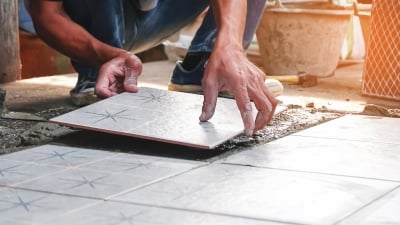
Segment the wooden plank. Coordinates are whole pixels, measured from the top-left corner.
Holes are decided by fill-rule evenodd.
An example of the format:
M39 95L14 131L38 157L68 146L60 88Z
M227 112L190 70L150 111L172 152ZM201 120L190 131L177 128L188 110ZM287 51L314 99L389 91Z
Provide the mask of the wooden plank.
M21 63L20 65L19 50L18 25L18 4L17 0L1 0L0 3L0 68L0 83L4 83L20 79Z

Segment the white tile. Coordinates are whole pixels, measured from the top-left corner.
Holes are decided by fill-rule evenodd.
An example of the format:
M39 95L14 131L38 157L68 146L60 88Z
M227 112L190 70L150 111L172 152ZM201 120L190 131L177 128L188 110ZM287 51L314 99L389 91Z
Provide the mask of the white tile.
M3 159L26 162L32 162L37 164L46 165L60 166L64 167L77 166L81 165L101 159L113 156L120 153L117 153L98 150L64 146L52 145L44 145L42 146L36 147L8 154L1 156L2 160Z
M31 181L18 184L17 187L33 190L50 192L55 193L73 195L84 197L105 199L111 196L143 186L184 172L200 166L206 163L194 161L173 159L166 159L159 157L142 156L138 155L122 153L102 160L98 160L76 168L71 168L36 179Z
M27 189L61 194L100 199L105 199L110 196L150 183L158 178L151 177L144 174L117 174L108 172L83 169L70 169L62 172L43 177L42 178L20 184L16 187Z
M8 160L4 160L0 159L0 185L11 186L16 185L19 183L24 182L59 171L63 170L64 168L57 167L53 166L42 165L34 163L16 161Z
M259 167L273 168L331 174L360 177L400 181L400 144L354 141L312 137L296 136L288 136L263 145L257 146L233 155L225 159L220 160L219 162L235 164L248 165Z
M206 149L213 148L229 139L242 133L243 127L241 116L233 99L219 98L214 116L207 123L200 123L198 119L201 112L203 100L203 96L194 94L184 93L151 88L141 87L138 93L123 93L54 118L51 121L69 126L123 135L177 144ZM276 114L285 109L284 107L277 107Z
M105 202L64 216L58 219L48 223L48 225L56 224L59 225L86 225L90 224L103 225L125 224L146 225L166 225L164 224L173 225L211 225L244 225L285 225L285 223L280 221L276 222L258 220L254 220L250 218L237 217L226 215L222 215L199 212L199 211L182 210L170 208L160 208L149 206L108 202Z
M26 222L26 223L19 221L15 221L4 218L3 217L0 221L0 225L12 225L10 224L15 225L39 225L36 223Z
M377 117L373 116L348 115L308 129L299 132L294 135L307 136L349 140L383 143L391 143L400 144L400 118Z
M371 225L391 225L400 224L400 216L399 212L400 200L400 189L399 186L396 190L387 195L373 203L368 206L355 214L344 220L337 225L352 225L356 224Z
M58 217L72 210L78 209L87 205L90 205L98 201L82 198L76 198L69 196L56 195L47 193L23 190L2 188L4 189L0 189L0 225L6 220L13 221L17 224L39 224Z
M118 196L112 199L121 201L200 211L233 215L266 220L306 224L330 224L368 203L379 196L395 187L398 183L365 179L304 173L219 164L213 164L186 173L133 192Z

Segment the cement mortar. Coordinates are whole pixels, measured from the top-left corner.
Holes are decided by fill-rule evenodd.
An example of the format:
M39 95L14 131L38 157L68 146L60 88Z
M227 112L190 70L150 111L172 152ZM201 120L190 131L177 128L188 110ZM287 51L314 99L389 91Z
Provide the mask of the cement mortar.
M73 130L67 127L58 125L59 124L41 122L39 123L38 123L33 126L28 130L19 135L21 139L21 144L24 145L39 145L50 142L55 139L61 137L70 133L74 131Z
M70 139L66 145L98 148L113 151L132 151L132 147L137 144L127 144L128 137L122 141L115 141L111 139L118 139L118 137L107 134L92 134L95 135L109 135L109 138L99 138L106 140L101 143L92 141L84 135L74 135L72 139L67 136L72 135L77 131L66 127L51 123L20 120L3 119L0 119L0 134L1 138L0 145L0 153L7 153L26 148L53 142L63 142L63 139ZM263 130L258 132L251 137L243 136L236 137L213 150L216 154L196 155L194 157L204 160L211 160L217 154L223 154L227 152L234 152L243 148L269 142L287 135L341 116L343 114L328 112L321 112L316 109L307 108L303 108L296 106L289 106L289 109L274 117L270 124ZM147 150L151 154L159 155L162 154L167 154L161 144L156 142L153 142L145 147L141 153L146 154ZM171 151L172 157L180 157L187 158L185 155L179 156L179 152ZM54 109L46 111L53 116L61 113ZM168 149L176 148L174 146L169 146ZM47 117L50 116L41 114L40 116ZM57 110L63 112L62 107ZM79 131L84 133L89 131Z

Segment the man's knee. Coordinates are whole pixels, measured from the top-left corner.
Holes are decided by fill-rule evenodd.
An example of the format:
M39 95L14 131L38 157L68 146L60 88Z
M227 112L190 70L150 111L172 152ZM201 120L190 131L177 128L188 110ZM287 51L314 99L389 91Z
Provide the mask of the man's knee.
M158 2L158 0L136 0L135 3L136 1L136 6L139 10L144 11L149 11L153 9L157 6Z

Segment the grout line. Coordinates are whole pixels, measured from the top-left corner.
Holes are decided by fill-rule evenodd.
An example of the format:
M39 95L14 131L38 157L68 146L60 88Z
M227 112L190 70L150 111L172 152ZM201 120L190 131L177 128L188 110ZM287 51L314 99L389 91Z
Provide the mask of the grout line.
M176 177L189 172L205 167L210 165L210 163L206 163L199 165L184 171L183 171L173 174L157 179L141 185L123 191L107 197L103 199L106 200L111 200L111 199L127 193L136 191L147 187L160 182Z
M34 162L32 163L26 162L26 165L41 166L46 167L44 166L51 167L59 168L61 170L56 170L53 172L48 173L37 176L34 177L29 179L29 178L25 180L11 184L14 185L19 185L27 183L33 181L49 176L64 172L69 170L70 168L63 166L57 166L45 164L38 164ZM0 183L0 186L12 187L14 186L1 185ZM19 162L21 162L20 160Z
M160 178L149 182L123 191L109 196L104 197L94 197L90 196L73 194L63 193L55 191L48 191L36 189L22 187L16 186L16 184L11 185L1 184L0 183L0 187L11 189L23 190L28 191L42 193L48 194L52 194L62 196L81 198L94 200L107 201L120 195L141 189L149 186L153 184L155 184L186 173L209 165L209 163L205 163L205 164L200 165L184 171ZM21 182L17 184L22 184L25 182ZM55 172L54 174L55 174L59 172ZM64 170L68 170L68 167L67 169Z
M170 210L181 211L194 213L214 215L218 216L231 217L241 219L245 219L266 222L270 222L279 223L283 225L310 225L308 224L300 223L296 223L288 221L270 219L253 217L232 214L219 212L213 212L201 210L182 208L175 207L169 206L148 204L144 203L136 202L131 202L119 200L105 199L95 197L85 196L63 193L58 193L49 191L37 190L27 188L17 187L11 187L0 184L0 187L10 188L19 190L28 191L47 194L62 196L76 198L95 200L100 202L94 202L75 209L69 210L66 214L74 213L87 208L93 207L104 202L105 202L134 205L139 206L146 207L163 209ZM197 167L196 169L201 167Z
M348 139L343 138L327 137L322 137L307 135L303 135L295 133L294 133L290 136L300 137L311 138L320 139L337 140L346 141L361 142L365 143L366 142L370 143L383 144L387 144L400 145L400 143L392 142L385 142L371 141Z
M345 216L334 223L331 225L336 225L350 218L358 213L364 209L382 199L388 195L392 193L397 190L400 190L400 185L397 186L381 195L374 199L369 202L363 206L357 209L350 213L346 216Z
M65 172L70 171L76 169L80 169L95 172L101 172L103 171L94 170L83 168L82 167L104 160L115 157L118 155L113 155L115 156L111 156L99 159L89 162L78 165L73 166L61 165L41 164L36 162L20 161L18 161L10 159L0 159L12 162L21 162L25 164L26 165L41 166L46 167L44 166L58 168L61 170L56 170L53 172L48 173L33 177L33 178L28 179L18 182L14 183L10 186L9 186L5 184L0 184L0 186L7 187L16 188L15 186L21 185L30 182L46 177ZM108 172L112 175L114 173ZM27 189L30 190L36 190L34 189Z
M339 174L327 173L310 171L302 170L287 169L283 168L278 168L261 166L257 166L245 164L231 163L223 162L219 164L221 164L235 166L251 167L253 168L266 169L284 171L298 173L307 173L311 174L324 175L340 177L354 178L370 180L381 181L389 182L400 183L400 180L393 180L378 178L365 177L348 175Z
M77 198L80 198L94 200L104 201L104 199L96 197L87 196L77 195L72 194L55 192L42 190L27 188L15 186L9 186L1 184L0 183L0 187L2 187L8 189L13 189L25 191L35 192L39 193L55 195L62 196Z
M155 205L137 202L132 202L117 200L108 200L111 202L125 204L135 205L145 207L149 207L163 209L179 211L191 212L192 213L207 214L219 216L230 217L241 219L246 219L265 222L270 222L279 223L285 225L307 225L309 224L300 223L296 223L288 221L270 219L253 217L246 216L242 215L238 215L227 213L218 212L214 212L202 210L184 208L172 207L174 206Z

